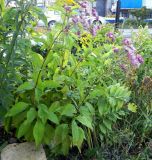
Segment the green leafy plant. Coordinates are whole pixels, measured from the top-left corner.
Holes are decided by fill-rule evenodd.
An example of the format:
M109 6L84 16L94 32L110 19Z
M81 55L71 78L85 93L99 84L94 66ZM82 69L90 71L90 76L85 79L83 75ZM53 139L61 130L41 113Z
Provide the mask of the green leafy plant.
M37 147L41 144L48 144L56 154L68 154L70 147L75 146L81 151L82 144L85 140L90 148L98 144L98 138L95 136L105 135L111 131L115 122L122 116L125 114L124 104L128 102L130 94L128 88L121 84L112 82L106 70L106 68L110 70L112 62L111 59L112 52L101 54L94 46L93 37L89 33L84 37L80 38L82 46L75 44L75 40L79 37L66 27L69 22L69 13L67 16L67 10L58 5L57 7L59 10L63 10L63 23L57 25L57 27L46 35L46 39L41 38L39 36L31 36L36 41L40 41L43 43L42 48L47 51L46 56L42 57L41 55L30 50L28 60L31 64L29 71L27 68L28 75L26 79L18 85L17 89L14 92L15 97L14 101L14 105L12 105L5 116L5 128L8 132L12 128L16 128L16 135L18 138L22 138L28 141L35 141ZM76 55L71 54L71 49L74 45L77 49ZM76 12L70 12L71 16ZM98 132L97 128L101 130Z
M0 17L2 21L0 25L1 32L0 33L0 68L2 73L0 77L1 82L0 86L1 94L0 100L1 106L6 110L1 114L5 115L4 126L6 131L14 130L18 139L25 141L34 141L37 147L43 144L48 144L51 154L62 155L67 155L71 149L76 148L84 155L86 159L96 158L103 159L109 159L113 157L116 159L122 159L142 157L148 157L143 155L149 148L144 146L150 143L151 137L151 87L152 83L151 78L151 38L146 29L140 29L140 32L132 38L132 41L123 38L120 33L114 33L112 26L94 26L93 24L83 25L87 23L83 17L77 17L78 10L85 5L71 1L64 2L58 1L51 9L59 11L63 20L54 27L42 34L33 28L40 17L45 23L47 18L43 15L41 10L33 6L31 2L25 3L18 2L18 8L6 8L1 4L1 12ZM141 146L144 151L139 155L136 150ZM36 46L32 46L28 39L30 39L36 43ZM132 152L136 152L137 155L131 156Z
M24 81L28 76L28 72L27 72L31 65L28 61L29 54L31 45L28 36L34 26L33 27L32 21L38 17L42 19L44 21L46 21L46 18L42 12L42 11L33 6L33 1L30 2L25 0L26 1L16 1L16 3L17 7L8 7L11 2L10 0L7 5L6 7L5 5L5 1L1 0L0 7L1 7L0 14L0 18L1 22L0 27L0 73L1 71L0 78L0 93L1 91L0 100L0 111L1 119L3 119L3 116L6 112L10 105L13 105L14 94L13 93L16 88L19 84L24 82Z

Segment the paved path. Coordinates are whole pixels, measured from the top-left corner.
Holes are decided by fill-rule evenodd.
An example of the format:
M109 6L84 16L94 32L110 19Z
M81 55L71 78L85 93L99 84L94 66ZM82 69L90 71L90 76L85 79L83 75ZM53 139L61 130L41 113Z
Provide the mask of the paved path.
M120 29L119 31L125 36L123 37L130 38L132 33L137 33L138 31L138 29ZM148 29L149 32L152 36L152 29Z

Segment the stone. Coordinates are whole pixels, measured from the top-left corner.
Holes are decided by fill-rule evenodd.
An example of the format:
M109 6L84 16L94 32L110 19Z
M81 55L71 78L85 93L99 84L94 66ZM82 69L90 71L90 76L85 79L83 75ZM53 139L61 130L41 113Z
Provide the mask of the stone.
M1 154L1 160L47 160L46 157L45 152L42 146L37 150L34 143L24 142L26 143L16 143L7 145L2 151Z

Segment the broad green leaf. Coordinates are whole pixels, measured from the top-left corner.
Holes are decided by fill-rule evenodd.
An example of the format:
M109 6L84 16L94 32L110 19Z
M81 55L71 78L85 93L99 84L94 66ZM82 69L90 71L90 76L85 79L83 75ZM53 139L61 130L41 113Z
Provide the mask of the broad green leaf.
M68 50L66 50L64 54L64 55L63 59L64 57L63 62L63 66L64 68L67 64L68 63L70 54Z
M99 125L100 131L104 134L106 134L107 131L105 130L107 130L105 126L103 125Z
M76 110L74 106L75 105L69 104L65 104L67 105L63 106L63 109L61 115L63 115L67 116L72 117L75 112L76 114Z
M124 86L120 86L119 82L118 84L112 85L108 87L109 91L109 92L111 99L109 99L109 101L111 104L111 105L115 106L113 105L117 102L114 102L114 99L118 99L124 101L126 101L126 103L129 99L131 92L127 90L129 89Z
M98 86L91 92L90 91L90 96L88 97L93 98L102 96L106 94L106 91L104 87Z
M116 104L116 99L112 97L108 97L109 103L113 108Z
M17 92L28 90L30 90L34 88L34 83L31 81L27 82L25 82L22 84L17 88Z
M94 98L97 97L101 96L101 92L100 89L95 89L90 93L90 97Z
M66 138L68 134L69 128L67 124L60 124L62 125L58 125L55 131L55 138L54 136L56 145L61 143L67 140L66 139Z
M33 122L33 121L37 116L37 112L35 108L30 108L30 109L27 113L27 122L29 123Z
M110 94L115 96L113 97L119 97L123 95L124 94L123 91L124 93L124 88L120 87L117 87L116 91L115 89L115 93ZM122 93L121 94L121 92L122 92Z
M55 112L60 111L61 107L60 102L58 101L54 101L56 102L52 103L49 109L49 112Z
M70 152L69 151L71 144L71 137L67 135L66 138L66 140L62 142L62 150L61 148L63 155L67 156L66 155Z
M89 116L84 116L80 115L77 117L76 118L80 123L89 128L93 130L92 123L92 118Z
M50 145L52 138L53 140L55 130L54 129L51 125L47 124L45 128L44 139L44 143L48 145Z
M89 110L86 106L81 106L79 109L80 114L86 116L91 116L91 114Z
M60 84L58 82L51 80L47 80L42 83L44 84L42 84L44 89L47 88L55 88L60 87Z
M62 89L63 90L61 90L63 94L67 95L68 91L69 93L69 88L66 84Z
M73 47L75 42L74 39L71 35L67 35L65 36L64 37L64 42L66 46L66 48L70 50L72 47L72 45ZM69 55L66 56L68 57ZM65 53L67 54L69 53ZM65 56L65 55L64 54L64 56ZM66 58L65 57L65 59L66 59ZM68 58L67 59L68 61Z
M34 53L32 55L32 64L35 72L39 72L40 68L42 67L43 61L44 61L42 56L40 54Z
M97 106L98 104L98 109L101 116L105 114L107 114L107 113L110 109L110 108L106 100L102 98L100 99L99 100Z
M91 114L94 115L95 114L95 110L91 103L86 102L86 104L85 104L88 108Z
M18 128L19 127L21 123L24 123L22 122L26 119L27 115L27 110L26 110L22 112L21 113L16 115L12 117L12 123L14 127Z
M28 104L23 102L19 102L17 103L10 109L6 115L6 117L10 116L14 116L22 112L28 108Z
M110 130L111 130L112 122L110 120L106 119L105 120L104 118L103 123L107 129L108 128Z
M41 144L44 137L45 128L45 124L43 123L42 122L40 119L38 119L35 125L33 130L33 134L35 141L37 147Z
M120 84L115 84L117 85L112 85L108 87L110 91L110 95L113 96L114 96L118 88L119 86L120 88Z
M54 123L57 124L59 124L59 120L56 114L50 111L49 111L48 115L48 119Z
M80 149L82 144L84 139L85 139L85 137L84 132L82 128L78 127L77 123L76 123L74 119L72 122L72 141L74 146L77 146L80 151Z
M47 36L47 41L45 42L46 46L43 47L49 47L50 47L54 41L54 37L52 33L53 32L48 32L46 36ZM52 50L48 53L51 54L53 55L53 51ZM47 58L46 61L47 63ZM44 49L45 49L46 48L44 48ZM48 56L47 57L48 59Z
M35 88L35 99L37 102L38 103L39 103L40 99L43 94L43 90L39 88Z
M27 141L32 142L34 141L33 131L34 125L33 124L29 126L31 127L28 129L28 133L27 131L26 134L24 136Z
M120 100L120 101L117 102L117 106L115 106L119 109L121 109L123 106L124 102Z
M54 72L57 73L59 70L58 66L60 65L61 58L58 53L55 53L51 50L49 53L45 62L45 67L47 65L49 69L50 69Z
M40 8L33 6L32 9L34 13L36 13L40 21L41 19L45 24L46 26L47 24L47 19L44 13Z
M31 125L31 123L28 123L26 119L20 126L17 134L17 137L20 138L25 135L28 131Z
M38 115L44 124L45 124L48 118L49 111L48 110L47 106L44 104L39 104L38 107Z

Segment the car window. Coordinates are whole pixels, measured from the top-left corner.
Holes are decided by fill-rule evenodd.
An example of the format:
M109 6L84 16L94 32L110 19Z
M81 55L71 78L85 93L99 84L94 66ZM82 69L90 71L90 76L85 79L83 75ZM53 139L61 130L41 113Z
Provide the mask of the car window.
M56 15L60 15L60 12L56 11L54 11L55 16Z

